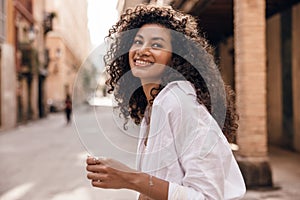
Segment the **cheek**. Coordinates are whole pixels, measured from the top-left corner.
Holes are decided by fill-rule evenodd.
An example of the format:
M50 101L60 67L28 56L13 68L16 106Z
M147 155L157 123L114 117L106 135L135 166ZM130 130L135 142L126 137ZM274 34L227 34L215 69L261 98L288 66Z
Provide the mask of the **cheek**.
M129 59L132 59L134 54L134 51L130 49L128 55L129 55Z
M161 56L161 64L168 65L171 63L172 54L169 52L164 52Z
M130 67L132 67L134 62L133 59L135 53L133 52L135 51L129 51L128 57L129 61Z

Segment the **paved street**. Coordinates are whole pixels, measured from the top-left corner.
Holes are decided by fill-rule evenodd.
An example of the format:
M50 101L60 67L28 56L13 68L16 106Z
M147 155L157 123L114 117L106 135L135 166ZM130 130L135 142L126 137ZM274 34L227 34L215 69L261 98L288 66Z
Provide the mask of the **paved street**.
M47 118L26 124L12 130L0 132L0 171L1 175L0 184L0 200L100 200L105 200L134 199L136 193L126 190L104 190L92 188L89 181L86 179L85 160L88 154L87 150L93 154L99 154L110 155L121 160L131 166L134 166L134 154L136 143L135 130L129 134L121 134L125 133L115 126L117 120L113 118L109 107L98 107L95 111L91 109L81 110L79 115L75 112L78 124L76 128L73 122L70 126L66 124L63 113L51 114ZM271 200L288 199L299 199L300 194L299 190L300 186L300 155L288 152L275 148L271 148L271 161L275 185L280 188L276 190L262 191L248 191L244 199L248 200L265 199ZM101 148L104 143L114 144L116 150L105 152L105 148ZM103 135L94 133L100 130L106 134ZM76 129L80 132L81 141L79 138ZM97 146L101 149L99 152Z
M64 116L61 112L60 114L53 114L44 119L21 126L14 130L0 133L0 159L1 157L0 170L1 175L0 184L0 200L97 200L134 199L135 193L131 191L123 190L119 191L96 189L91 187L90 182L86 179L85 160L88 154L80 141L75 129L74 123L71 125L66 125ZM95 127L89 127L88 123L94 113L90 111L85 114L87 130L93 130ZM110 113L108 108L103 108L105 111L102 116L106 116ZM117 132L116 126L111 126L113 132Z

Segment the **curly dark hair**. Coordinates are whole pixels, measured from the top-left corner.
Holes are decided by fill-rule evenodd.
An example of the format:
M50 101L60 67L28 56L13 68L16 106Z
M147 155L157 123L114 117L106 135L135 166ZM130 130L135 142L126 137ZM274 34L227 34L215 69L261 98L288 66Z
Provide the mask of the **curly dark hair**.
M176 11L169 7L160 7L152 5L139 5L134 8L127 9L125 13L121 15L120 20L110 29L107 37L113 40L108 52L104 57L107 72L109 77L106 82L109 94L113 92L119 108L125 120L124 127L125 127L130 117L134 120L135 124L140 124L143 117L148 103L141 84L140 79L133 76L130 70L129 59L128 53L138 29L147 24L157 24L162 26L171 30L172 57L170 67L171 70L166 70L162 78L162 82L158 88L152 89L151 94L153 98L152 103L156 96L164 87L168 83L175 80L186 80L192 83L195 89L197 96L197 101L201 104L203 104L217 121L228 141L232 142L235 137L238 126L237 123L238 116L236 112L234 100L234 93L229 86L225 86L220 76L214 60L213 50L199 29L199 24L196 18L190 15Z

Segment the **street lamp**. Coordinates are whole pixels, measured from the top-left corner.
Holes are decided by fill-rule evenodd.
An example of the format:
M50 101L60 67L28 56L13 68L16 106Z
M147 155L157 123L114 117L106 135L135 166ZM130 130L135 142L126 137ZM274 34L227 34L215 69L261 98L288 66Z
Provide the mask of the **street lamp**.
M36 36L36 32L35 31L33 23L29 28L28 33L28 38L30 43L31 43L35 40Z

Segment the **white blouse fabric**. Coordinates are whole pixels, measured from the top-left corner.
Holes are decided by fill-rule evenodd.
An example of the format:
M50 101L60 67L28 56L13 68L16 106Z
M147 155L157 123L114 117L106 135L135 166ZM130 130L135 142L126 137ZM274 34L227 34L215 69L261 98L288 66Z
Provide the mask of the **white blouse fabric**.
M217 200L230 199L241 199L245 193L245 184L239 168L228 143L219 126L204 106L199 104L196 100L196 94L192 85L187 81L175 81L170 83L158 94L153 103L149 131L145 119L142 120L140 132L140 139L138 145L137 168L142 171L169 182L168 200L196 200L213 199ZM144 141L148 134L147 146L144 145Z

